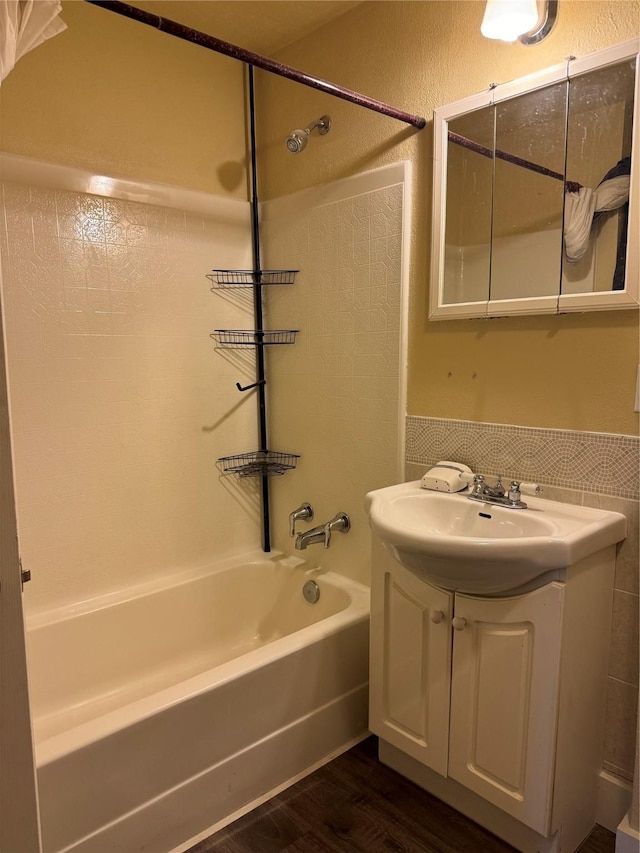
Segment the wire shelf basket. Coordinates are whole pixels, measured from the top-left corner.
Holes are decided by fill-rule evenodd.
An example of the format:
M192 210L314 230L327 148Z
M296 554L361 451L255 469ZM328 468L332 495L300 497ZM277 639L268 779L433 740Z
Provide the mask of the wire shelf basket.
M205 276L212 282L211 291L223 288L246 288L257 284L264 285L288 285L293 284L298 270L266 270L262 271L244 270L231 270L215 269Z
M248 346L259 346L293 344L298 330L227 330L217 329L211 335L219 347L240 348Z
M265 450L260 450L247 453L218 458L224 473L234 473L241 477L252 477L282 475L287 470L295 468L300 455Z

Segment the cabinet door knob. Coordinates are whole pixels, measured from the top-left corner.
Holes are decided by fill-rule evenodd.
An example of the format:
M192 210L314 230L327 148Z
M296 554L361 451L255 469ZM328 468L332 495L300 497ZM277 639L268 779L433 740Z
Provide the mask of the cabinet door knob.
M444 615L443 611L439 610L432 610L430 614L431 621L436 624L440 623L443 619Z
M464 629L467 625L467 621L464 617L453 617L452 624L454 629L459 631Z

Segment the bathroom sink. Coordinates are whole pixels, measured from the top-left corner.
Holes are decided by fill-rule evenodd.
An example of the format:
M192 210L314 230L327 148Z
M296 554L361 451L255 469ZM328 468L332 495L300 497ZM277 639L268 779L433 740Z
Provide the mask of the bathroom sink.
M515 509L468 500L465 493L446 493L426 490L416 481L377 490L366 494L366 507L372 529L387 549L401 564L426 581L448 589L472 593L489 594L512 590L529 585L546 573L567 568L593 553L624 539L626 534L626 517L619 513L555 502L536 497L526 498L528 509Z

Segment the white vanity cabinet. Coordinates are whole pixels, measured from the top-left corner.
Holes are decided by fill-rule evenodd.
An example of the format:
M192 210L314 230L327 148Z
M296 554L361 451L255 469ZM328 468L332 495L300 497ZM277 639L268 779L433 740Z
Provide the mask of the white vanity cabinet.
M573 851L595 823L595 801L600 767L614 547L582 562L571 573L524 593L487 597L450 592L428 584L395 561L374 536L371 613L370 728L380 739L380 759L524 851Z
M453 625L453 658L451 704L451 731L448 772L451 777L540 833L546 834L549 824L558 702L558 687L563 584L551 583L537 590L512 598L484 599L456 595ZM536 761L526 760L533 755Z
M442 775L447 775L451 674L451 625L454 595L423 582L394 561L390 560L384 572L374 573L371 592L370 697L369 727L373 732Z

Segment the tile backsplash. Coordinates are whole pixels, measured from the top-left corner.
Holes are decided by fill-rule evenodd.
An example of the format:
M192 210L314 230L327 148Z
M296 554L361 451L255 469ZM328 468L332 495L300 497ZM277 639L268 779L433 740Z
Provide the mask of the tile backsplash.
M542 482L548 485L638 500L639 486L640 440L635 436L551 429L539 429L512 425L409 416L407 420L406 461L421 464L432 464L443 459L452 459L466 463L475 471L488 474L500 473L507 479Z
M634 436L536 428L500 424L409 416L407 420L405 476L408 481L420 478L428 467L445 458L462 462L492 480L500 472L506 481L513 479L541 484L544 498L620 512L626 515L628 527L626 540L618 545L612 609L612 629L607 696L607 712L603 767L615 775L630 781L633 776L638 698L639 640L639 461L640 439Z

